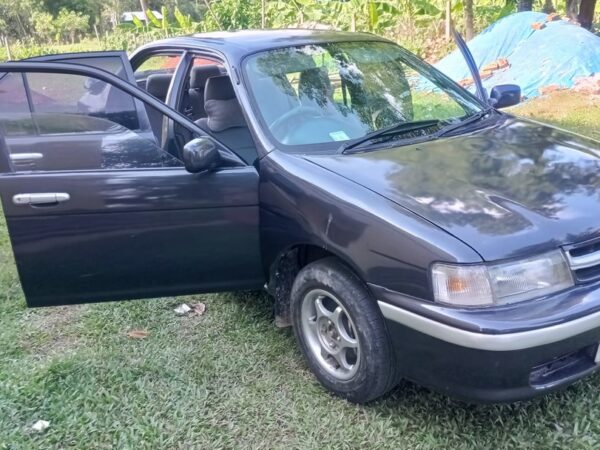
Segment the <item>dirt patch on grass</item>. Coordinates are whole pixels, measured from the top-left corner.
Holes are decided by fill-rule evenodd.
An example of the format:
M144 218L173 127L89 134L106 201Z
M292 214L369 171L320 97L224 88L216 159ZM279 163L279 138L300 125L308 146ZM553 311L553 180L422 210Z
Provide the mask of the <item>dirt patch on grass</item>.
M41 359L67 354L72 352L81 345L82 341L77 332L77 323L80 319L86 307L85 305L73 305L71 306L64 306L27 310L21 319L22 333L21 345L23 349Z

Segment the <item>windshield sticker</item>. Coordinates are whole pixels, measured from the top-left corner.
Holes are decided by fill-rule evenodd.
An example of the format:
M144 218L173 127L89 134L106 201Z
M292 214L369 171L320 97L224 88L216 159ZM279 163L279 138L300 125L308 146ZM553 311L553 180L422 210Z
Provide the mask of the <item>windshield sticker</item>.
M329 135L334 141L343 141L348 140L350 139L348 135L343 131L333 131L335 132L330 132Z

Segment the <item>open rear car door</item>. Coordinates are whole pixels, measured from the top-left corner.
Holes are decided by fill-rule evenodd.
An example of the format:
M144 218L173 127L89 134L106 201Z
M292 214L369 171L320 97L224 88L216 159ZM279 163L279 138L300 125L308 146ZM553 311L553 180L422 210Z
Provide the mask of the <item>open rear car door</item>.
M147 119L146 110L152 109L174 123L192 139L205 134L194 123L132 84L128 77L98 69L90 65L30 61L0 64L0 196L23 289L30 307L96 301L141 298L211 291L260 288L265 281L260 259L258 224L258 175L255 168L245 164L220 144L215 142L227 163L217 169L193 174L187 171L178 154L169 153L155 139Z

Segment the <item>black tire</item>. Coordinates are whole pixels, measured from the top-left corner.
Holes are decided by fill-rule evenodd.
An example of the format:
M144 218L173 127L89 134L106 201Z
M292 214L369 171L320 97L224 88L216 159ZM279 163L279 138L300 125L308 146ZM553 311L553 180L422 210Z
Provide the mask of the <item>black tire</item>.
M336 258L326 258L314 262L304 267L298 274L293 284L291 296L291 316L296 339L310 368L320 383L331 392L352 402L363 403L373 400L387 393L397 382L394 352L389 337L382 314L377 304L364 284L349 268ZM348 379L340 379L327 370L315 354L314 340L302 326L302 306L305 301L310 302L311 294L316 290L331 293L344 309L345 313L354 325L351 329L360 347L360 358L357 358L355 373Z

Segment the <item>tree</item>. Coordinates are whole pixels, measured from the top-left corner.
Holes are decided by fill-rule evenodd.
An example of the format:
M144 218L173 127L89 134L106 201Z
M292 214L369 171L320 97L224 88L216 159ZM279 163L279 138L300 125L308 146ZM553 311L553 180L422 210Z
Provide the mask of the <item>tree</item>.
M33 12L42 10L37 0L23 0L19 1L11 0L0 0L0 17L2 20L2 25L0 28L0 35L8 37L14 37L20 39L30 37L33 31L30 25L30 17Z
M593 26L593 22L596 3L596 0L582 0L579 9L578 20L582 27L591 30Z
M541 10L544 12L548 14L552 13L556 11L554 7L553 0L545 0L543 9Z
M51 13L46 12L36 11L31 15L31 19L35 33L37 38L43 42L48 42L53 40L56 38L57 30L54 22L54 18Z
M61 10L73 11L88 16L91 22L97 23L100 19L104 0L41 0L42 10L51 14L55 17L59 15Z
M464 8L465 20L466 34L467 40L473 39L474 34L474 23L473 4L473 0L464 0Z
M261 15L262 6L260 1L252 0L237 0L235 1L229 1L207 2L207 12L204 17L204 26L206 31L217 30L232 30L243 29L260 28L262 20L262 13Z
M596 3L596 0L567 0L566 4L567 16L571 19L580 23L582 27L591 30L593 26L593 22Z
M89 16L73 11L62 9L59 13L54 22L58 33L65 39L69 39L71 43L75 43L76 39L78 33L86 33L89 29Z
M451 37L452 21L452 4L451 0L446 0L445 5L445 31L446 39L450 39Z

